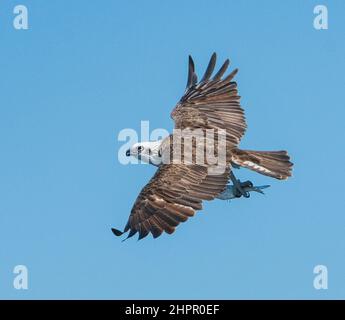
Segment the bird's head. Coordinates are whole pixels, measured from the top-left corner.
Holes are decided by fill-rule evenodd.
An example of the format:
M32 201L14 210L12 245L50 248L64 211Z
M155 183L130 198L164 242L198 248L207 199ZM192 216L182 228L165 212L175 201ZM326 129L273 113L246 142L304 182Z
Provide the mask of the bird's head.
M126 156L132 156L146 163L152 164L156 166L158 166L161 162L161 156L159 152L159 148L161 144L162 140L157 140L159 141L150 141L135 143L131 148L126 151Z

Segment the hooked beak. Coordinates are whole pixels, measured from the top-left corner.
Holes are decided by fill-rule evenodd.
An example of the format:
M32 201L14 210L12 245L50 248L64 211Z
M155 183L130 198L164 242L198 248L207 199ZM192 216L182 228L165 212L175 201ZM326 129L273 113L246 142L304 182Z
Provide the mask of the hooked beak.
M126 156L128 157L132 154L131 153L129 148L126 152Z

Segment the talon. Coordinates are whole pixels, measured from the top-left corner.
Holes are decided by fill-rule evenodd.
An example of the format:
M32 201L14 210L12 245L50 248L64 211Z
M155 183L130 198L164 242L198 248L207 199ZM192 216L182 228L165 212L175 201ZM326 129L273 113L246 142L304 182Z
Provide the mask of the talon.
M249 181L244 181L246 182L241 183L242 188L252 188L253 187L253 183L252 182L248 180Z
M250 197L250 193L248 192L244 192L243 196L246 198L249 198Z
M238 197L244 196L245 198L249 198L250 196L250 192L253 187L253 186L252 182L248 180L248 181L243 182L243 183L235 177L232 171L230 173L230 178L234 185L234 193L235 197L240 198Z

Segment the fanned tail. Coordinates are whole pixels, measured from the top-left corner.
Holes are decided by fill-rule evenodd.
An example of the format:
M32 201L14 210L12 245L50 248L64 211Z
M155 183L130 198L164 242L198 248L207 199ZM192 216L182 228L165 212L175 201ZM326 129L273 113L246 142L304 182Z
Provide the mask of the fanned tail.
M275 178L280 180L284 180L291 176L291 173L293 164L290 160L290 158L286 151L259 151L243 150L235 149L232 161L239 166L244 167L257 172L261 174Z

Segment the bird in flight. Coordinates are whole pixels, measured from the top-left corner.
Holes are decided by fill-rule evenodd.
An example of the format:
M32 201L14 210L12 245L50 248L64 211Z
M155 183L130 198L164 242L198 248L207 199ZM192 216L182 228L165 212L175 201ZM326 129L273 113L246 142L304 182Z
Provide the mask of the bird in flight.
M233 168L243 167L273 178L284 180L291 176L292 164L286 151L263 151L241 150L238 146L247 126L243 110L240 105L240 98L234 78L237 73L237 69L224 76L229 64L229 59L225 61L216 74L212 76L216 63L216 56L214 52L202 78L198 83L193 60L189 55L189 65L187 85L184 94L170 114L175 123L174 133L162 140L136 143L126 152L126 156L133 156L143 161L155 165L159 168L146 186L142 189L133 206L127 223L123 231L113 228L112 231L117 237L129 231L127 239L138 233L140 240L151 233L155 239L165 232L172 235L178 225L194 215L196 211L201 210L203 201L218 199L227 200L242 197L248 197L251 191L260 192L268 186L255 186L249 181L242 182L236 178L233 172ZM212 153L218 155L223 153L225 160L218 171L212 171L215 167L214 162L207 160L207 147L211 144ZM197 161L198 149L205 151L201 159L204 161ZM196 140L192 133L198 129L202 139ZM211 131L215 134L211 138L207 131ZM173 161L177 154L180 161ZM229 185L230 180L234 185Z

